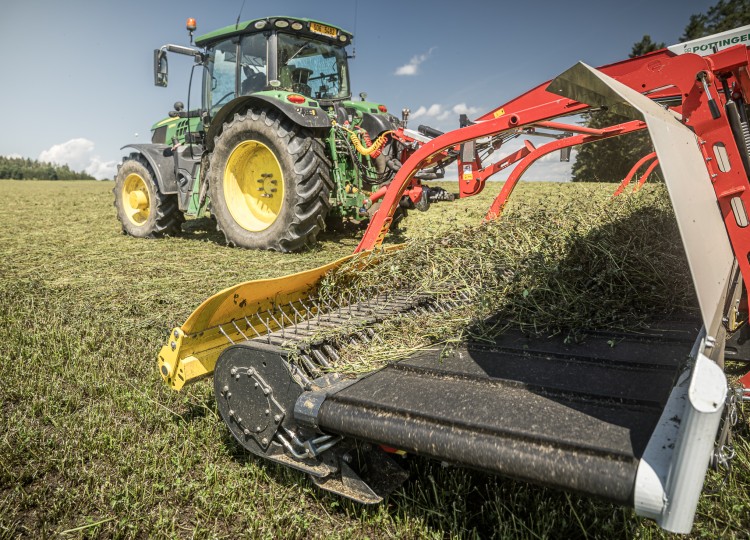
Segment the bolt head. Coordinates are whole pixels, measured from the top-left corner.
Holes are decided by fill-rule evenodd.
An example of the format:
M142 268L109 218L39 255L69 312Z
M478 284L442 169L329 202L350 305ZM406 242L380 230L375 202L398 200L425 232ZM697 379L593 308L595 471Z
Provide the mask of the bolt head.
M261 426L256 426L256 432L261 432L262 430Z
M223 385L222 392L225 393L229 391L229 388L226 384L224 387Z
M176 348L176 344L173 340L170 344L171 349L174 351Z
M179 334L178 330L174 330L173 334L175 339L179 338Z
M268 439L264 437L261 442L262 442L263 445L267 445L268 443Z
M278 414L274 416L274 421L278 423L279 422L280 422L282 418L281 415Z
M231 375L235 375L237 373L237 369L233 367L232 369L231 367L230 373Z
M229 411L229 415L230 417L234 417L235 413L235 411L231 409Z
M249 436L251 435L251 431L247 428L246 427L243 431L243 433L245 436Z

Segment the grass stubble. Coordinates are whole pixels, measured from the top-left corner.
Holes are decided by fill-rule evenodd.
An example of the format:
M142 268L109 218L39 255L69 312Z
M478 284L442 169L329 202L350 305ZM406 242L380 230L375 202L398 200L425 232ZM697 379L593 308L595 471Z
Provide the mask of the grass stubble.
M170 328L185 319L200 302L218 290L242 281L277 276L318 266L351 252L357 240L348 234L324 234L320 246L300 254L287 255L226 249L208 219L189 221L184 236L153 241L122 237L111 206L110 183L0 181L0 192L7 203L0 222L0 537L391 538L495 537L500 538L621 537L658 538L669 536L627 508L411 457L403 462L412 474L406 484L379 506L365 507L315 489L303 475L251 457L232 440L217 415L210 382L197 383L178 395L165 387L155 369L155 356ZM344 270L329 280L329 292L356 279L361 287L380 282L417 285L420 291L443 295L459 286L476 301L437 320L415 322L420 327L431 324L431 334L412 332L414 321L400 320L379 331L393 340L383 350L348 351L353 371L364 370L433 341L446 342L501 331L506 321L531 333L576 335L594 322L633 327L643 322L647 307L663 314L693 309L694 301L662 186L652 186L614 206L607 203L612 185L521 184L500 224L473 228L501 186L492 184L481 197L410 215L403 232L389 241L410 241L406 248L357 277ZM693 537L746 537L750 526L748 440L739 438L733 475L721 491L701 497ZM711 472L706 483L718 485L723 475ZM729 366L730 373L742 373L742 367Z

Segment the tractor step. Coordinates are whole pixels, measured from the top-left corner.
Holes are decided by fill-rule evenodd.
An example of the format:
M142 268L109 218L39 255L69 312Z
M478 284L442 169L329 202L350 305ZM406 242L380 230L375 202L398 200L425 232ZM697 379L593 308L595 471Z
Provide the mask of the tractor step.
M509 332L491 344L469 343L450 353L440 349L425 350L342 387L303 393L302 398L318 402L315 423L324 432L380 444L456 464L546 485L585 493L632 506L636 469L678 375L699 332L700 321L670 321L637 333L600 332L589 335L582 343L568 343L564 338L533 339Z

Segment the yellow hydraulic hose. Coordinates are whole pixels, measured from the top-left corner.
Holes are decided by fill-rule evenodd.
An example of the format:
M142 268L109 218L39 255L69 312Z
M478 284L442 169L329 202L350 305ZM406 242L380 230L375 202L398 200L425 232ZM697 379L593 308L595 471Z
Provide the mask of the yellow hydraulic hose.
M333 124L350 133L350 139L356 149L360 154L368 156L380 149L385 144L387 136L394 132L391 130L387 131L380 135L369 147L365 147L360 140L357 132L335 123Z

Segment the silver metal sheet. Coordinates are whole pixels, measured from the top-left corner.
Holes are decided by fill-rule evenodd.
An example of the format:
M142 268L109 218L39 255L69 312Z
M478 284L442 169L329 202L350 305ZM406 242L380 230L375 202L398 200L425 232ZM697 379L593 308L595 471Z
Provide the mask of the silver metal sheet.
M693 132L678 121L674 114L644 96L584 63L578 63L549 84L548 91L594 106L606 105L629 118L643 119L646 123L657 154L675 212L697 294L704 324L710 336L714 336L720 322L723 302L734 257L712 185L696 137Z

